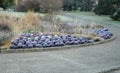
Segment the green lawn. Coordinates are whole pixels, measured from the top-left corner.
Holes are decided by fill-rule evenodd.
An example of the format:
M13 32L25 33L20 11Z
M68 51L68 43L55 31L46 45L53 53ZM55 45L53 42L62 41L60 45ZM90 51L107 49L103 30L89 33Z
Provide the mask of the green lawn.
M64 12L70 14L70 15L74 15L74 16L83 18L97 21L98 22L106 23L111 24L120 24L120 21L113 20L108 16L110 15L103 15L99 16L95 14L92 12L80 12L76 11L78 12Z
M57 15L59 19L60 18L62 21L72 21L72 18L66 17L65 16Z
M25 12L12 12L4 11L0 11L0 14L13 16L14 17L19 17L24 16ZM42 16L45 14L41 13L39 14Z

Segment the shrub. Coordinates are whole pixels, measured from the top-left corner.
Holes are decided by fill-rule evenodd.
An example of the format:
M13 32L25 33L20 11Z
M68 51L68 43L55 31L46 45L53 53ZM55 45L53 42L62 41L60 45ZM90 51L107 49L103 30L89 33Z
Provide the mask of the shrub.
M101 15L101 14L105 15L109 15L111 12L112 7L113 9L112 4L112 2L116 0L99 0L99 2L94 11L95 13Z
M4 8L5 9L6 9L14 4L14 0L0 0L0 7Z
M92 1L88 0L83 0L81 4L81 11L91 11L92 9Z
M17 10L18 11L26 12L27 11L31 10L37 12L52 12L58 10L62 7L62 0L27 0L22 4L18 5Z
M90 0L64 0L63 5L63 10L71 11L74 10L80 9L82 11L90 11L92 8L92 1Z
M76 4L74 0L64 0L63 5L63 10L71 11L75 8L75 4Z
M44 12L51 12L56 11L60 9L61 9L61 8L63 4L63 0L42 0L40 1L41 3L41 7Z
M40 10L40 1L38 0L27 0L22 4L18 5L17 10L18 11L25 12L31 10L32 11L39 12Z

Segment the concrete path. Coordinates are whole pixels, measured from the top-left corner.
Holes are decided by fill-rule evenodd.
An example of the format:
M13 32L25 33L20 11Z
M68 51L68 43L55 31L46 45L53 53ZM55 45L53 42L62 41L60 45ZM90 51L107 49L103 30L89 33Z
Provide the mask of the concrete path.
M75 48L66 50L50 51L44 52L40 52L24 53L20 53L4 54L0 54L0 73L98 73L105 70L105 71L107 70L114 69L120 67L120 28L113 25L104 25L107 27L118 36L116 40L103 44L86 47ZM118 70L110 72L111 73L120 73L119 70ZM80 16L76 17L79 18Z

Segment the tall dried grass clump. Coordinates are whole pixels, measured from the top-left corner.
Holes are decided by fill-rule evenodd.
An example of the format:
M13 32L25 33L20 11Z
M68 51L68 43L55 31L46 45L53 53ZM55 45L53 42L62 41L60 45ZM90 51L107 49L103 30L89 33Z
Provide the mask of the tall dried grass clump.
M39 18L40 20L40 15L38 14L33 13L35 12L29 11L22 17L20 18L19 19L17 26L18 28L16 29L21 32L30 31L41 31L41 26L39 22L40 22ZM18 29L19 29L20 30L18 30Z
M0 47L3 46L7 47L8 49L11 43L11 40L14 34L13 32L14 28L13 25L14 23L9 19L5 17L4 16L1 20L0 18Z

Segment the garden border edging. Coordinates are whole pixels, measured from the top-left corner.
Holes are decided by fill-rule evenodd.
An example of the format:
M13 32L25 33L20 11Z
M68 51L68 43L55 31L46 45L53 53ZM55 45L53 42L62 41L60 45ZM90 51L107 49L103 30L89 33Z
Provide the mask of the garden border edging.
M9 53L21 53L34 52L42 52L47 51L60 50L69 49L74 48L78 48L83 47L92 46L105 43L108 42L109 42L116 39L118 37L114 35L114 37L113 35L110 39L98 42L86 44L70 45L65 46L55 47L41 48L36 48L22 49L0 49L0 54Z

